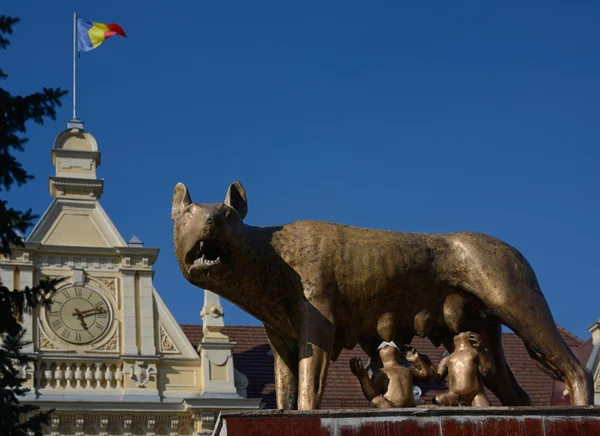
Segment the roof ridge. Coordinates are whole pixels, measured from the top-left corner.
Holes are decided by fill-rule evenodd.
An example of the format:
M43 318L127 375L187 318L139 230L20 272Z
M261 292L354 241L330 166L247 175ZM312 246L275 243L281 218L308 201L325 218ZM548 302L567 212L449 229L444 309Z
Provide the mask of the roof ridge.
M580 338L568 330L557 323L556 325L559 330L560 331L567 334L569 336L574 340L578 342L578 345L580 345L585 342Z

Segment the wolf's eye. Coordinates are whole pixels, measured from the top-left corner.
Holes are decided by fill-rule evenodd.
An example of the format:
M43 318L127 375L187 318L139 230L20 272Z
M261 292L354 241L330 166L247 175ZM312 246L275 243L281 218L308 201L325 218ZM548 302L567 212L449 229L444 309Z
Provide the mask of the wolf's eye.
M212 218L208 218L206 221L206 224L211 225L213 224L213 220Z

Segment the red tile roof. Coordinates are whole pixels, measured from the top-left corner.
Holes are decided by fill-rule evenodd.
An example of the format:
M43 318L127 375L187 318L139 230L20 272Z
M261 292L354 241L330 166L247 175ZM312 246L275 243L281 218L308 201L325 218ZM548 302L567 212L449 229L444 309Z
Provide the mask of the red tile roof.
M253 398L262 397L268 408L276 408L273 369L273 360L264 328L255 326L225 326L223 333L229 336L230 340L236 343L234 350L235 367L249 378L248 396ZM503 344L507 360L517 380L529 395L533 406L545 406L552 405L554 392L562 392L563 388L555 385L554 380L540 370L535 361L530 358L521 340L513 333L504 333ZM353 350L344 350L336 362L331 362L322 408L331 409L368 407L368 403L364 398L358 382L349 370L349 360L356 356L361 358L365 364L369 359L358 346ZM558 328L568 346L572 348L579 359L585 364L591 351L591 340L584 342L563 328ZM437 366L445 350L443 347L435 348L428 339L415 337L411 344L421 353L427 355ZM182 329L195 348L202 339L202 325L181 325ZM432 396L437 392L444 389L443 386L431 384L419 384L422 390L424 402L430 404ZM498 400L488 391L490 399L494 405L500 405Z
M581 344L574 352L575 355L578 359L583 365L587 365L589 359L594 346L591 338Z
M594 346L591 337L588 340L582 343L576 348L573 349L573 351L578 360L585 366L586 366L590 357L592 350ZM565 389L565 383L557 381L555 381L554 391L552 401L552 405L570 405L570 398L568 394L564 395Z

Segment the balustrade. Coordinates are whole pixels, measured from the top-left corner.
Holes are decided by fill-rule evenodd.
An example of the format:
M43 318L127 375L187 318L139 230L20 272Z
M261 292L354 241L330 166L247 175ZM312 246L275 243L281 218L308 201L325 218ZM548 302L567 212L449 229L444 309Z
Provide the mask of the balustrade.
M123 386L123 367L121 362L112 363L76 362L60 361L46 361L37 363L37 369L35 373L35 383L37 389L121 389Z

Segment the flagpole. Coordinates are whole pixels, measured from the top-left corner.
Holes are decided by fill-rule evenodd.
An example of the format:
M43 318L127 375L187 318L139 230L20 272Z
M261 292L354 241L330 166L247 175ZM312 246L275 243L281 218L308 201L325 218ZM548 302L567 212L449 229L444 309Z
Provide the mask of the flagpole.
M77 82L77 59L76 55L77 49L77 16L75 10L74 15L73 42L73 119L75 120L77 119L76 106Z

